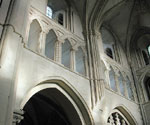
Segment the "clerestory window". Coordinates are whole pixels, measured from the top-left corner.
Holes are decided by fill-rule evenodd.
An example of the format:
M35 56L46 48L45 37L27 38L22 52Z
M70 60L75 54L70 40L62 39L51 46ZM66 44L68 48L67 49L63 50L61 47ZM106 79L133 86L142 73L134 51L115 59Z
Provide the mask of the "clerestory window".
M63 21L63 14L61 12L58 16L58 23L62 25L64 24Z
M110 48L106 48L105 52L107 55L108 56L113 59L113 53L111 49Z
M53 12L51 8L48 6L47 7L46 12L46 16L47 16L52 19Z
M150 57L150 44L148 47L148 53Z
M0 0L0 7L1 7L3 0Z

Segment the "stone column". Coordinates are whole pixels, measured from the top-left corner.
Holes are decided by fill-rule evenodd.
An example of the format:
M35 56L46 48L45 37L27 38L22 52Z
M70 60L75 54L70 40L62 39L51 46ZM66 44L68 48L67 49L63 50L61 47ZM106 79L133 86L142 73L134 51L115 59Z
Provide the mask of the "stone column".
M22 119L23 121L24 116L23 118L24 111L22 110L17 110L19 111L14 111L13 114L13 123L11 124L16 125L21 122Z
M136 103L137 102L138 104L138 100L135 87L133 82L131 82L131 90L133 94L133 97Z
M61 60L62 48L61 43L63 43L59 40L58 39L55 43L55 50L54 55L54 59L56 62L61 64Z
M116 121L115 120L116 125L121 125L121 121L120 121L118 113L115 113L115 117Z
M77 70L76 69L76 61L75 63L76 59L75 61L75 54L76 50L77 49L73 48L72 47L71 52L70 65L70 69L73 71Z
M112 115L111 115L108 121L109 124L110 122L110 125L115 125L115 122Z
M5 113L4 114L3 118L1 120L1 124L10 125L12 124L13 118L13 113L17 98L16 99L17 91L17 86L18 84L15 78L14 73L16 72L16 68L20 59L20 57L23 55L21 54L23 49L21 48L23 47L22 43L24 42L25 38L25 34L27 26L29 9L30 9L30 4L31 0L15 0L15 1L12 7L10 7L10 9L12 8L10 17L9 22L8 21L9 26L7 29L7 34L6 32L4 43L6 44L2 47L7 50L7 49L10 50L4 53L7 58L4 58L3 53L2 56L2 62L8 60L8 58L13 57L11 61L11 66L8 62L5 68L5 66L4 64L3 67L5 69L9 69L9 76L8 74L1 79L4 82L2 83L1 83L0 87L7 84L8 87L5 87L5 90L3 94L3 98L2 102L5 102L5 105L1 106L0 105L1 112ZM2 74L4 74L3 71Z
M105 87L106 85L106 88L110 89L111 88L110 84L110 80L109 76L110 68L107 68L105 72L106 79L107 81Z
M121 125L126 125L126 123L124 119L121 120Z
M85 70L85 74L88 78L89 77L88 74L89 74L88 69L87 59L87 55L85 55L84 58Z
M99 31L92 30L90 31L85 31L84 34L86 40L87 50L88 63L89 75L91 90L91 98L92 110L94 107L101 98L103 96L104 92L104 86L101 84L104 84L104 82L102 82L104 77L103 75L104 75L102 70L101 55L99 54L104 53L104 52L102 48L103 48L102 42L101 35ZM98 89L100 88L101 90Z
M26 29L24 43L25 41L25 45L27 48L28 44L28 41L30 29L30 26L32 22L32 20L29 16L28 18L29 18L27 24L27 28ZM29 14L30 17L32 15Z

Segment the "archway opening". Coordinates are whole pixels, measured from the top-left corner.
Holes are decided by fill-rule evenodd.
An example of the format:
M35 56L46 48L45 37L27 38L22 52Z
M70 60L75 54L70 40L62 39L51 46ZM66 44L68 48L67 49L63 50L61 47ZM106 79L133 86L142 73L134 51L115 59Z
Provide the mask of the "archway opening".
M18 124L21 125L51 125L49 124L56 125L71 125L69 124L76 125L82 125L80 118L75 108L71 102L67 99L67 97L55 88L49 88L47 89L41 90L41 91L32 96L28 102L26 104L23 109L25 111L24 115L24 119Z

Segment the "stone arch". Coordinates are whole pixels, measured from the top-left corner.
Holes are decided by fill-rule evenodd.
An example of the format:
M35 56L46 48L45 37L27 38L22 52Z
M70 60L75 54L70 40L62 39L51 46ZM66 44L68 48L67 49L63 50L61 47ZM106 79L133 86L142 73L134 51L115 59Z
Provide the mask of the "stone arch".
M30 90L25 97L22 102L20 106L21 111L25 105L31 97L40 91L48 88L54 88L61 92L66 98L70 101L77 112L80 118L83 125L92 125L94 124L92 116L90 111L87 105L84 100L81 96L69 83L69 82L62 78L54 77L52 79L48 80L41 81L38 85L35 86L31 89Z
M105 50L105 54L106 52L106 46L108 46L107 48L111 49L113 58L114 60L122 64L126 64L127 62L126 58L125 61L123 57L122 59L122 55L124 58L125 54L125 49L123 47L122 41L121 43L120 40L117 34L113 31L111 27L105 23L103 23L100 29L100 33L102 30L103 29L106 35L107 32L107 34L109 38L109 39L111 39L112 42L110 42L110 40L109 41L109 46L107 43L104 48ZM104 41L103 44L105 44Z
M56 32L52 29L50 29L46 36L45 47L45 56L49 58L50 59L54 60L55 58L55 49L56 49L55 45L57 41L58 38Z
M108 115L107 121L108 123L108 120L113 113L118 113L121 117L122 115L122 118L126 121L128 125L137 125L137 121L136 120L133 116L132 114L128 109L128 108L123 105L118 105L116 106L110 111Z
M70 43L72 47L76 44L76 40L75 40L71 37L70 37L69 33L68 35L64 35L60 38L64 41L62 42L65 42L65 40L68 40Z
M132 58L131 56L132 48L133 46L134 48L136 44L134 43L137 43L138 39L140 39L143 35L150 34L150 28L148 27L143 26L139 28L133 33L132 37L131 35L131 40L127 42L126 47L127 45L126 49L127 47L127 56L129 61L131 62Z
M54 33L58 39L59 37L59 36L56 28L52 27L49 27L47 34L49 31L55 32Z
M148 100L148 96L146 92L146 87L145 89L144 81L147 76L150 76L149 74L150 72L150 65L145 69L143 70L138 80L139 83L142 89L140 90L141 94L141 96L140 96L143 102Z
M131 125L136 125L137 123L137 122L130 111L129 112L128 108L123 105L121 105L114 108L115 109L116 109L122 113L120 114L123 114Z
M28 34L28 42L27 43L28 47L34 51L38 52L39 51L40 41L40 37L42 30L42 28L38 20L37 19L33 19L35 20L31 20L33 21L31 22Z
M40 26L42 31L44 30L43 26L41 22L41 20L36 17L34 17L30 19L30 24L35 20L38 22Z
M72 55L71 54L72 46L71 42L67 39L65 39L64 43L62 45L62 51L61 55L62 53L61 59L61 63L66 67L70 69L71 69L71 59Z

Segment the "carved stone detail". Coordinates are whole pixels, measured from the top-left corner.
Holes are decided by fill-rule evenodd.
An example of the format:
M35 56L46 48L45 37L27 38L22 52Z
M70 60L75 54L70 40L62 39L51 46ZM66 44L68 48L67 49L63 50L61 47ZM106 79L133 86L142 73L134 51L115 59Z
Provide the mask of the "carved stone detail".
M22 110L17 110L13 112L13 124L20 123L21 121L22 119L23 121L24 116L23 118L24 111Z

